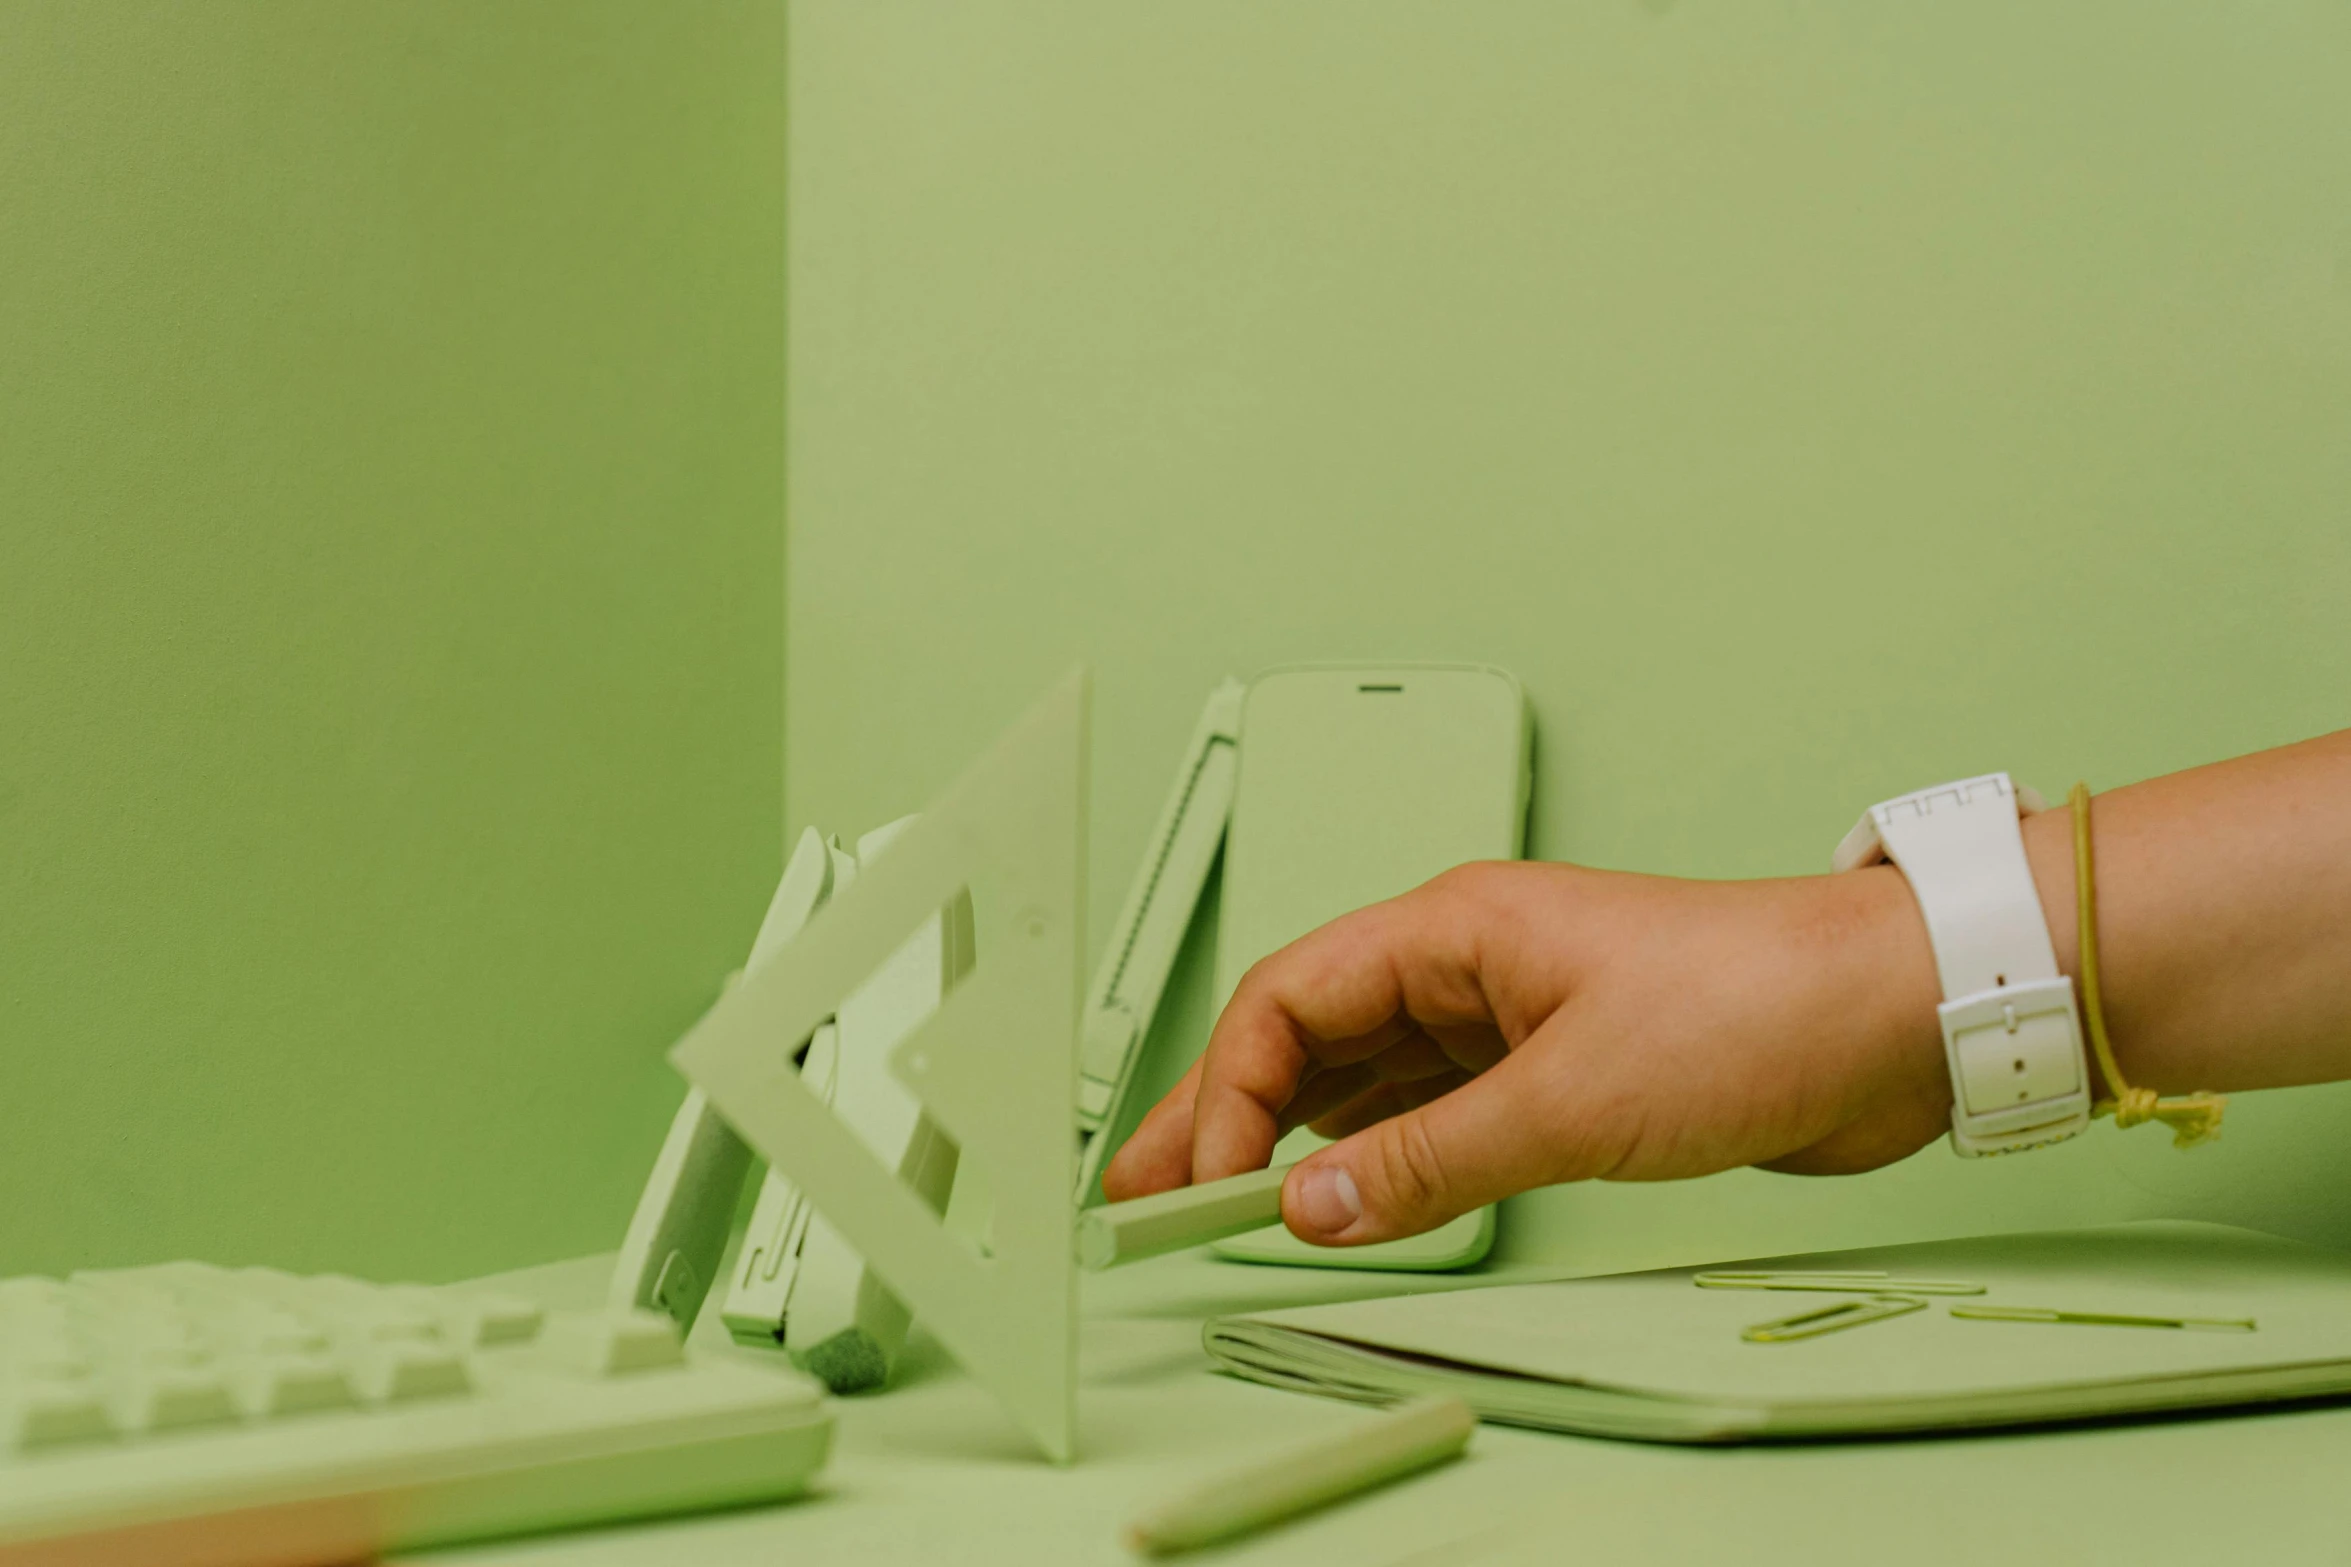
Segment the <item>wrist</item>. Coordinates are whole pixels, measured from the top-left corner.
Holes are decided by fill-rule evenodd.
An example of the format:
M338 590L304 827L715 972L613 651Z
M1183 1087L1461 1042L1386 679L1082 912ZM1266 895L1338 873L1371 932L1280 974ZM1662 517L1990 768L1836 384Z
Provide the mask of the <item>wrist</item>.
M1875 1082L1931 1112L1938 1123L1948 1118L1952 1095L1936 1008L1942 999L1933 952L1920 911L1900 871L1884 864L1824 879L1844 903L1842 948L1845 997Z
M2093 1104L2074 987L2061 967L2023 835L2019 812L2039 802L2003 772L1931 786L1873 804L1837 847L1832 864L1841 873L1888 861L1901 872L1916 903L1943 999L1936 1010L1952 1087L1951 1147L1962 1157L1977 1158L2029 1150L2069 1139L2088 1126Z
M2078 940L2071 812L2061 804L2023 819L2020 825L2026 856L2060 972L2078 984Z
M1768 972L1784 981L1796 981L1786 999L1787 1046L1811 1054L1824 1098L1804 1145L1764 1162L1764 1167L1792 1174L1839 1174L1874 1169L1907 1157L1949 1129L1952 1098L1937 1015L1938 980L1924 925L1901 875L1890 867L1781 883L1794 897L1784 909L1794 940L1780 949Z

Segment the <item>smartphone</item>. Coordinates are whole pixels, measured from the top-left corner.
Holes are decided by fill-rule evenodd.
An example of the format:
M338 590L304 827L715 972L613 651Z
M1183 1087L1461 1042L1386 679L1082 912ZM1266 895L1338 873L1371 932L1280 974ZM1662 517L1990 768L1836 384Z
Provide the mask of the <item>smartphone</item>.
M1460 863L1521 858L1532 778L1532 721L1518 680L1506 671L1474 664L1288 667L1263 673L1248 687L1240 716L1238 771L1228 829L1219 913L1216 989L1219 1010L1253 963L1340 915L1409 890ZM1422 1235L1366 1247L1326 1248L1307 1245L1280 1228L1218 1242L1218 1254L1242 1260L1342 1268L1432 1271L1472 1266L1491 1249L1496 1224L1490 1207ZM1276 1158L1300 1158L1324 1141L1302 1128L1285 1139Z

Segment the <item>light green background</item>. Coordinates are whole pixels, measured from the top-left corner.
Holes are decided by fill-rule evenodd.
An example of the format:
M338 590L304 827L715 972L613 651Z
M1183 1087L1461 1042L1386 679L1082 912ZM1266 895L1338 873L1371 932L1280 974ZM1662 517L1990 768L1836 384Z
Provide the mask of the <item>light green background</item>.
M814 0L793 7L788 817L850 830L914 808L1072 659L1098 669L1093 921L1098 946L1198 705L1218 676L1305 658L1484 660L1516 671L1537 709L1536 855L1711 877L1813 871L1867 802L1942 777L2003 766L2047 789L2118 783L2351 722L2351 12L2318 2L2251 7L1414 3L892 7ZM2351 1092L2243 1097L2219 1148L2180 1156L2153 1130L1979 1166L1934 1149L1882 1175L1831 1184L1744 1174L1669 1188L1559 1189L1511 1205L1504 1252L1605 1266L2167 1212L2225 1218L2351 1245ZM1161 1047L1163 1076L1206 1023L1197 961Z
M781 858L783 15L778 3L219 3L0 0L0 1274L186 1255L441 1278L614 1245L678 1091L660 1055L741 959Z
M1483 659L1517 671L1539 714L1536 853L1699 875L1809 870L1868 799L1984 765L2105 785L2344 723L2351 455L2351 16L2320 1L2231 8L1462 4L874 7L792 6L790 819L855 831L915 807L1073 658L1098 668L1094 927L1100 939L1198 702L1219 675L1307 657ZM783 8L770 4L0 4L0 1272L182 1254L447 1277L610 1244L675 1094L659 1053L739 958L777 862L783 462ZM1507 1246L1593 1264L2161 1211L2203 1213L2351 1243L2351 1097L2325 1092L2241 1100L2222 1147L2184 1159L2148 1132L1977 1169L1932 1152L1878 1178L1551 1192L1514 1205ZM1160 1065L1199 1033L1207 965L1192 963Z

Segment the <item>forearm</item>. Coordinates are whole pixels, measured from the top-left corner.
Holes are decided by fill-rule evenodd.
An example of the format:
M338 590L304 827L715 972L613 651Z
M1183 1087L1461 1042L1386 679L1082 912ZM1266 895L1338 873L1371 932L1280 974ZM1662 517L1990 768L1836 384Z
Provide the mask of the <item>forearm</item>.
M1518 1190L1571 1178L1672 1179L1752 1164L1802 1174L1853 1173L1905 1158L1949 1128L1950 1089L1936 1017L1938 972L1916 902L1897 867L1768 881L1711 884L1526 863L1473 867L1326 926L1251 969L1218 1023L1203 1063L1146 1120L1104 1179L1112 1197L1135 1196L1262 1162L1300 1089L1340 1085L1344 1102L1313 1107L1342 1141L1304 1161L1285 1189L1284 1216L1297 1235L1326 1244L1360 1244L1416 1232ZM2329 737L2112 791L2094 802L2101 984L2115 1053L2130 1084L2162 1092L2237 1090L2351 1078L2351 730ZM2079 980L2071 813L2059 807L2024 823L2026 849L2062 969Z
M2120 1065L2131 1083L2164 1092L2253 1089L2351 1078L2351 730L2307 742L2163 777L2096 796L2093 812L2102 986L2106 1018ZM2024 823L2027 851L2062 968L2080 979L2071 814L2061 806Z

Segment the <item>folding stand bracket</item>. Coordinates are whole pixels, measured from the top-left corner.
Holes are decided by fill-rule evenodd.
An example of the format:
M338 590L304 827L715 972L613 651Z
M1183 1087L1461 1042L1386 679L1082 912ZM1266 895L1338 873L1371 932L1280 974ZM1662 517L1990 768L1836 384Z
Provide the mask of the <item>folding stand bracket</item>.
M781 952L728 993L670 1052L670 1060L746 1140L792 1181L1055 1462L1074 1458L1076 1363L1073 1125L1083 938L1088 684L1081 669L1040 702ZM976 923L976 965L892 1054L889 1067L985 1177L994 1202L991 1256L958 1237L805 1084L772 1042L806 1037L923 922L968 889Z

